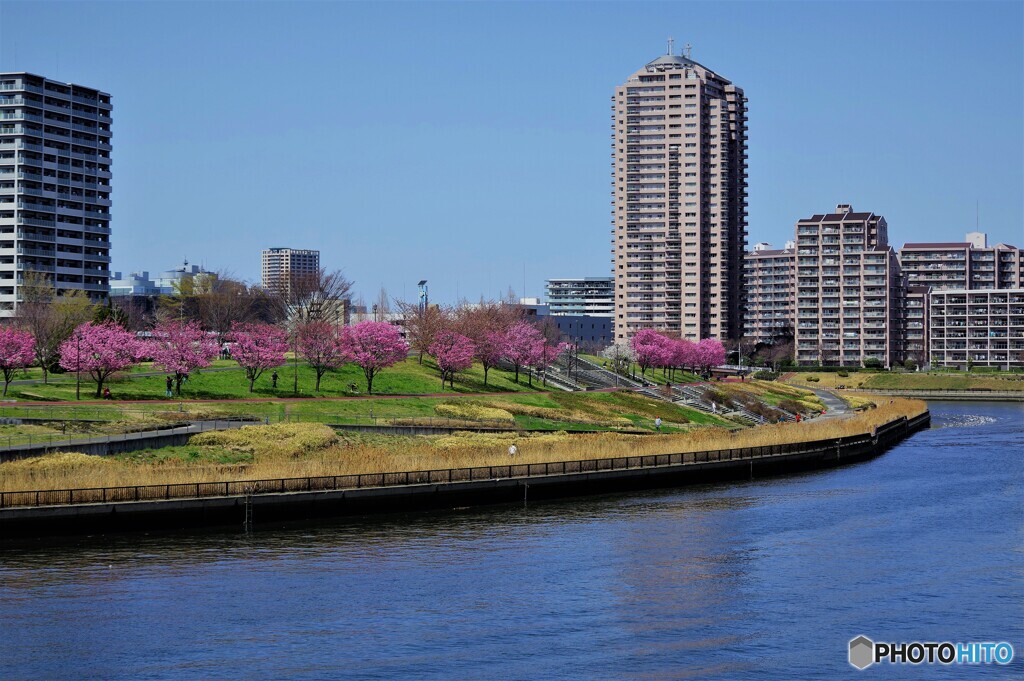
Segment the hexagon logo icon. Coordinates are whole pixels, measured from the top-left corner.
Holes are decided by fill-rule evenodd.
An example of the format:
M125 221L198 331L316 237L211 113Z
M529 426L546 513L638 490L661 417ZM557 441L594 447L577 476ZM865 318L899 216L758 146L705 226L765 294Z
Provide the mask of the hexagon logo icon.
M849 641L849 663L859 670L863 670L872 664L874 656L873 653L874 645L873 641L862 635L861 635Z

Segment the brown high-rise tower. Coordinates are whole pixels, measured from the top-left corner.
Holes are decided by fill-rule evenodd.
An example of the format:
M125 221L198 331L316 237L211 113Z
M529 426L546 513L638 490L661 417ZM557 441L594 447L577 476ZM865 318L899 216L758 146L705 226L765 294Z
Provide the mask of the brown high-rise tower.
M692 339L707 337L728 338L742 334L743 259L746 244L747 198L746 101L742 90L689 57L669 53L654 60L629 77L613 95L613 273L615 280L615 340L620 343L642 328L653 328Z

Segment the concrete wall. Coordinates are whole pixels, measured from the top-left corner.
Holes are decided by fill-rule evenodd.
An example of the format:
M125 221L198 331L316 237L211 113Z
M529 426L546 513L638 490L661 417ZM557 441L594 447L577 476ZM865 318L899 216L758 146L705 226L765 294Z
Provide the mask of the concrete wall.
M877 429L874 434L785 446L687 454L596 460L593 470L567 472L563 463L545 465L546 474L501 478L503 466L486 478L445 482L442 475L425 484L399 484L257 494L248 497L240 494L195 498L50 506L0 508L0 535L31 534L61 534L146 528L242 525L248 503L255 524L329 516L508 503L649 488L678 486L713 481L754 478L836 466L871 458L930 423L928 412L912 420L900 419ZM600 466L597 462L624 461L624 466ZM657 463L673 458L684 463L668 464ZM654 458L655 464L645 466L642 460ZM400 483L402 474L388 474ZM723 452L739 458L724 460ZM381 475L362 476L383 481Z

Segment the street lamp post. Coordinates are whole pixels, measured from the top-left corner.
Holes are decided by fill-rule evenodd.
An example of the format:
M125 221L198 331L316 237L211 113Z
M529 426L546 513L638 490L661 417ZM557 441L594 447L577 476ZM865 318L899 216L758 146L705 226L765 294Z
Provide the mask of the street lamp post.
M76 330L76 400L80 400L80 380L81 358L80 345L81 339L81 335L80 331Z

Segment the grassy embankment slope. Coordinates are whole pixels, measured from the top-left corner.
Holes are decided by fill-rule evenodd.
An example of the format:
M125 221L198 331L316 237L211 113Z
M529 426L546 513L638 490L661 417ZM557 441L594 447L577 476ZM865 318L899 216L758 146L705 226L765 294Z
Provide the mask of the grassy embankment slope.
M833 388L843 385L848 389L883 390L889 389L908 390L973 390L996 391L1024 391L1024 375L1016 374L999 375L938 372L905 373L899 372L850 372L846 378L832 372L798 372L786 382L796 385ZM818 377L818 382L808 382L808 377Z
M294 392L294 366L290 364L277 368L278 388L272 388L272 370L266 371L256 382L254 391L250 394L244 371L233 362L217 361L215 365L216 371L207 370L195 372L183 386L182 399L227 400L255 398L328 397L362 395L366 394L366 383L361 369L351 364L324 376L319 393L315 392L315 372L301 361L298 365L298 393ZM494 369L489 371L487 386L483 382L483 368L478 364L457 376L454 389L442 387L436 365L427 357L421 366L413 357L378 373L374 380L374 394L387 395L494 392L534 392L545 389L536 378L530 386L525 373L520 373L520 382L516 383L511 373ZM130 372L116 374L108 383L114 400L165 400L165 379L163 375L143 376L137 374L153 370L151 366L143 365ZM75 399L75 374L62 374L48 384L12 385L7 398L40 401L66 401ZM82 399L94 399L95 385L88 376L82 375ZM356 390L350 390L350 384L355 384Z
M720 428L697 428L685 433L642 436L617 433L587 434L552 433L524 435L515 433L404 437L336 433L326 426L314 424L285 424L249 427L234 431L207 433L195 436L189 445L114 457L98 457L79 454L57 454L0 465L0 490L54 489L315 476L508 464L507 446L515 441L520 451L516 463L571 460L759 446L825 439L871 432L872 428L901 416L914 417L927 409L922 401L898 399L850 418L771 425L737 431Z
M666 432L702 426L736 426L725 419L679 405L671 404L626 391L610 392L556 392L547 393L514 393L441 397L407 397L245 402L240 401L167 403L154 401L137 404L97 403L79 406L3 406L3 415L54 419L36 424L0 426L0 446L12 446L52 436L54 440L145 430L191 420L243 416L272 422L291 421L337 424L386 425L496 426L534 430L654 430L654 418L661 416Z

